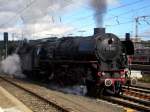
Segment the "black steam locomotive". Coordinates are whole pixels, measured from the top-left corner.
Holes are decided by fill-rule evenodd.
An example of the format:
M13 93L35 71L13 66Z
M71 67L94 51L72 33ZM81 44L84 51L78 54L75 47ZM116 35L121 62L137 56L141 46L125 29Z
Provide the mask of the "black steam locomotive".
M94 95L100 94L105 92L113 94L119 94L122 90L122 85L126 84L127 74L125 70L128 66L127 54L131 55L134 51L132 42L125 41L121 42L119 38L115 35L110 33L105 33L105 29L101 28L95 28L95 32L93 36L83 37L72 37L54 38L50 38L38 40L29 43L25 42L20 47L17 51L21 59L23 73L30 77L42 80L49 80L49 82L55 83L62 86L68 86L78 84L87 85L88 94L90 95L94 93Z

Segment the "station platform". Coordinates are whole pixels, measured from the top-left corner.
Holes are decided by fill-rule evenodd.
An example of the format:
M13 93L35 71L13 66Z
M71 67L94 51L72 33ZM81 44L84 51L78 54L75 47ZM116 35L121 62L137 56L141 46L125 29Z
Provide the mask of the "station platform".
M0 86L0 112L33 112L28 108L21 102L8 92L3 88Z

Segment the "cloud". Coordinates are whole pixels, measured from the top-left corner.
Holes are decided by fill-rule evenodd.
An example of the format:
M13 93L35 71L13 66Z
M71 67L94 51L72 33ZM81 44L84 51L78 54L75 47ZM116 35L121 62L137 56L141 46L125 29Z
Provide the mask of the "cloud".
M21 9L25 7L26 3L24 2L28 0L0 0L0 10L1 12L4 11L17 12Z
M7 32L5 31L9 32L16 33L21 33L22 31L22 29L18 27L10 27L6 28L0 29L0 32Z
M70 13L75 10L83 6L88 4L86 3L93 0L90 0L46 0L0 0L0 30L1 32L6 31L16 33L23 33L27 35L33 35L37 34L41 35L45 34L46 33L52 33L62 35L67 33L67 31L71 31L74 29L73 26L67 25L62 24L59 17L67 13ZM107 0L109 4L111 4L118 1L119 0ZM42 33L44 33L43 34L39 34Z
M150 35L150 27L141 34L143 35Z
M118 5L120 2L120 0L107 0L108 5Z
M70 26L62 25L55 25L54 27L47 29L49 30L44 30L38 33L36 33L33 35L44 36L48 35L51 36L49 35L54 36L58 36L59 37L64 36L68 34L68 32L71 32L74 28Z
M15 14L17 13L11 12L7 12L3 11L5 12L0 12L0 28L4 28L13 27L15 24L16 26L16 21L19 20L19 16L17 15ZM12 17L13 17L13 18L12 19ZM8 23L8 21L9 21L9 22Z
M69 1L71 0L10 0L0 0L0 31L17 32L21 32L21 30L24 34L31 35L38 32L43 32L44 30L48 31L48 30L54 33L56 32L61 34L71 28L69 25L68 27L60 24L59 17L60 16L62 15L64 11L70 11L69 9L74 7L72 6L77 6L78 3L82 3L80 2L75 2L75 0ZM84 0L80 0L82 1Z

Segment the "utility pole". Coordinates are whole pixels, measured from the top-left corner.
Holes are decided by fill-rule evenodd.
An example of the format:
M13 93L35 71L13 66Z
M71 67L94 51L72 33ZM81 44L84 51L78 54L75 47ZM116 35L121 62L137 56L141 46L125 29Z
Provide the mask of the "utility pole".
M135 19L136 24L135 29L135 36L137 39L138 35L138 30L139 18L137 16Z
M7 55L8 51L8 32L4 32L4 42L5 54L5 58L7 58L7 57L8 53Z
M149 16L139 16L135 18L135 37L138 38L138 27L140 19L143 19L146 23L147 21L145 20L149 17L150 17L150 16Z

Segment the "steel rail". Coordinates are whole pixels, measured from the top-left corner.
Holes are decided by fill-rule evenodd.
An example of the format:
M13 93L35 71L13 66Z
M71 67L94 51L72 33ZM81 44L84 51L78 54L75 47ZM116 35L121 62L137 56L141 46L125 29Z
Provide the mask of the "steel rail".
M128 101L129 100L124 100L124 99L110 96L101 96L101 99L114 103L127 107L140 111L144 111L149 112L150 110L150 108L146 106L136 103Z
M0 77L1 79L15 86L16 87L21 89L36 97L45 102L57 109L63 112L71 112L73 111L69 108L66 108L60 105L53 101L48 100L45 98L33 92L32 91L25 88L7 79L1 76Z
M129 86L130 87L126 86L122 86L124 90L125 89L131 90L136 91L137 91L145 93L150 93L150 90L148 89L140 88Z

